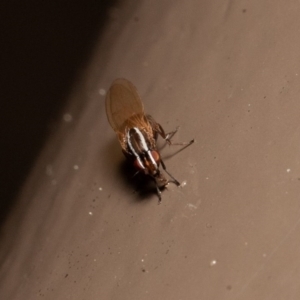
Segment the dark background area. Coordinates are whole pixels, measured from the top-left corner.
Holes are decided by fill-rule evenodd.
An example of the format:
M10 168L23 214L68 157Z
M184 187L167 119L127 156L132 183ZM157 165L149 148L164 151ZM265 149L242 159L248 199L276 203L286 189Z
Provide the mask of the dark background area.
M0 169L0 227L16 201L16 197L34 161L45 141L49 132L49 123L54 120L65 103L69 91L79 69L83 68L94 44L104 26L108 8L117 1L112 0L96 1L65 1L59 2L41 1L7 1L2 4L0 19L1 25L1 105L0 128L1 132Z

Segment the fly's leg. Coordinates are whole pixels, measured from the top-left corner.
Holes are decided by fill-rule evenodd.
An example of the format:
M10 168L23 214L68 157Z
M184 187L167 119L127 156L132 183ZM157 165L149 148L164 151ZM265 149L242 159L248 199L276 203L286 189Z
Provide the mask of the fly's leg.
M178 186L180 186L180 183L168 172L164 163L161 159L160 161L163 169L172 179L173 180L168 182L172 182Z
M161 130L157 132L166 140L166 142L170 145L178 145L187 147L193 143L194 143L194 139L188 142L175 142L175 143L171 140L173 137L177 132L179 128L180 127L175 127L177 128L173 131L169 133L165 134L165 133L161 125L159 123L158 125L160 129Z
M156 188L158 197L158 204L160 204L162 200L161 197L161 192L158 186L156 184Z
M161 125L159 124L158 124L160 128L161 132L160 135L167 141L169 145L173 143L172 142L171 140L173 137L177 132L179 128L180 127L175 127L177 128L173 131L166 134L165 134L163 129ZM165 135L165 137L163 136L164 135ZM163 133L163 135L162 134Z
M174 131L172 131L166 134L164 130L161 125L154 120L152 116L148 115L146 116L153 130L156 135L158 134L170 145L178 145L185 146L182 150L187 147L194 143L194 139L188 142L177 142L175 143L170 140L173 138L173 137L177 132L179 128L178 126Z
M161 191L157 183L156 182L155 178L151 177L153 180L155 184L158 198L158 204L160 204L162 200L161 195Z

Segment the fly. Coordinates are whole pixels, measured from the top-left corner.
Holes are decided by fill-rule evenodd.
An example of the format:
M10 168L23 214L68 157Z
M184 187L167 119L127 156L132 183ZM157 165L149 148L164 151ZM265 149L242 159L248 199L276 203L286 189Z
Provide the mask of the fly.
M151 116L145 114L143 104L134 85L129 81L125 79L116 79L112 84L107 94L105 102L106 106L106 112L108 120L111 126L116 133L125 157L131 161L138 172L142 173L150 177L155 183L157 193L160 204L161 200L161 189L165 188L170 181L178 186L181 185L167 170L158 150L156 144L157 139L159 134L168 144L172 144L171 139L177 131L177 129L167 134L164 131L161 125L154 120ZM160 164L165 172L166 172L172 180L167 180L160 171ZM177 143L177 145L183 145L186 147L192 144L194 139L187 143Z

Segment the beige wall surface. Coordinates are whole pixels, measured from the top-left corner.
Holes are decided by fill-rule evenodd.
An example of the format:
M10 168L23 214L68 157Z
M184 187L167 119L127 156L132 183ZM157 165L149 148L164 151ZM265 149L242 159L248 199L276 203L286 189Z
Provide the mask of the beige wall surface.
M102 36L96 42L87 66L80 74L69 95L66 107L35 163L2 230L0 293L3 300L30 299L117 299L170 299L174 300L215 299L300 299L300 216L300 127L299 123L300 67L300 3L296 1L202 1L155 0L151 1L122 1L108 11L109 18ZM106 118L105 109L105 95L112 81L120 76L131 80L139 91L146 110L168 131L181 127L173 140L186 141L195 138L195 144L173 156L177 146L165 147L160 151L169 171L183 184L179 187L170 184L162 193L162 204L158 205L156 191L145 191L128 170L118 141Z

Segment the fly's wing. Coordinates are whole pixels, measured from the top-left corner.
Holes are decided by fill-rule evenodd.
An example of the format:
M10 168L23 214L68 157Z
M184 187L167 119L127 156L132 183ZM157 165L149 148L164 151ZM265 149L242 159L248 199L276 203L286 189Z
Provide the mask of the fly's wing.
M116 79L112 84L107 94L105 102L106 104L106 112L108 120L112 128L116 131L120 130L125 121L136 114L144 115L144 110L143 105L139 96L137 90L133 84L129 81L125 79Z

